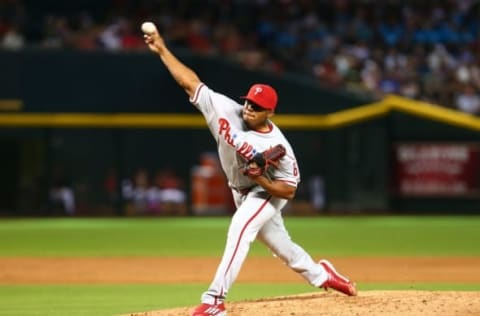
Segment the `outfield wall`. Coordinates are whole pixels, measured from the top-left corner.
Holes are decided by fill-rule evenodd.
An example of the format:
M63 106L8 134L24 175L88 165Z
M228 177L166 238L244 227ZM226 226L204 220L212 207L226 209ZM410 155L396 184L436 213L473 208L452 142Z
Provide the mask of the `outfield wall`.
M172 166L186 183L185 190L189 194L191 172L203 153L213 151L215 146L201 116L189 105L185 95L175 84L155 57L145 53L122 54L57 52L26 51L21 53L1 53L0 64L5 71L0 74L0 107L5 111L0 116L0 130L2 177L0 184L0 212L7 214L48 214L46 199L55 173L62 168L76 192L77 201L90 216L101 212L106 206L113 207L115 213L123 214L125 210L105 193L105 180L111 170L115 170L121 179L130 177L139 168L145 168L151 173L165 166ZM282 127L296 150L302 173L302 181L296 200L310 202L313 196L310 184L316 179L323 179L325 204L317 211L358 213L375 211L386 212L476 212L480 210L479 195L438 197L400 197L391 186L393 144L404 142L479 142L480 119L441 107L390 96L381 102L373 103L321 89L312 83L289 77L275 78L270 75L249 73L223 62L186 55L181 55L186 62L197 70L208 83L232 95L242 95L246 86L255 81L267 81L279 88L281 100L275 122Z

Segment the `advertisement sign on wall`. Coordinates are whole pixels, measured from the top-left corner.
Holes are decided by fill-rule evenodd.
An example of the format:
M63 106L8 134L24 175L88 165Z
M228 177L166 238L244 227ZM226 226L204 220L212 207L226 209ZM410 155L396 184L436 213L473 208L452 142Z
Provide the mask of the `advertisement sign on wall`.
M405 196L473 196L480 195L480 143L421 143L398 143L394 145L393 164L393 182L394 190L397 194Z

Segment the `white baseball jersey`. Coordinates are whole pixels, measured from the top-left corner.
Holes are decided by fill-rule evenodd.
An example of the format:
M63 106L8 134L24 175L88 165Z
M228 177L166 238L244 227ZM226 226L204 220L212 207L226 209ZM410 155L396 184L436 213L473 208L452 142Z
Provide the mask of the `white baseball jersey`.
M236 278L247 255L251 242L257 239L266 245L270 250L293 270L299 273L312 285L318 287L326 281L328 276L322 266L316 263L305 251L291 239L284 225L281 210L287 203L286 199L272 196L248 177L241 174L240 170L254 155L278 144L282 144L286 149L286 155L280 159L278 168L271 168L266 172L271 179L283 181L296 187L300 180L300 176L295 156L289 143L275 124L269 122L271 129L267 132L260 132L249 129L245 124L242 117L242 105L229 98L210 89L202 83L197 87L195 94L190 100L203 114L218 145L219 158L223 169L229 181L237 209L230 224L224 253L213 280L208 290L202 294L201 302L214 305L224 300L231 286Z
M249 129L245 124L242 118L242 105L222 94L215 92L202 83L197 88L195 94L189 101L198 108L204 116L211 132L215 139L218 145L218 151L221 164L231 187L240 190L253 187L253 191L264 190L248 177L241 174L240 170L245 164L249 160L258 152L262 152L278 144L282 144L286 149L286 155L279 162L279 168L270 168L267 173L270 178L283 181L291 185L296 187L300 179L300 175L296 159L291 146L280 130L273 122L269 121L270 131L266 132L260 132Z

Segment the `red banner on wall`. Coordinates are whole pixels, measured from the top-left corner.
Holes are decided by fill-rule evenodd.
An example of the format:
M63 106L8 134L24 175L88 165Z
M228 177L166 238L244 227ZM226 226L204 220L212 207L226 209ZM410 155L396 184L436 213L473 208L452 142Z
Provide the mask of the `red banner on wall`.
M394 145L393 172L394 189L399 195L434 196L459 196L478 195L480 192L480 144L462 143L399 143Z

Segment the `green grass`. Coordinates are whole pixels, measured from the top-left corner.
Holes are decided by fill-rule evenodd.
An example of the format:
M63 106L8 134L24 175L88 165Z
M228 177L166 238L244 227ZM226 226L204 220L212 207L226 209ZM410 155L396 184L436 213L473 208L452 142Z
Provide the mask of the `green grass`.
M181 285L86 285L65 286L61 285L39 286L30 285L22 286L0 286L0 296L5 303L0 303L0 315L18 316L31 315L47 315L51 316L78 315L114 315L184 306L193 306L199 303L201 293L206 289L205 285L191 284L183 284ZM238 284L231 292L230 300L243 300L261 297L268 293L272 296L295 294L313 290L307 285L297 284L284 285L278 284L263 284L259 285L251 284Z
M0 303L0 315L106 315L110 315L175 307L196 305L199 301L200 293L205 290L205 285L183 284L181 285L119 285L112 286L98 285L90 286L86 285L66 286L0 286L0 295L9 305L4 308ZM273 285L255 285L239 284L231 293L231 300L240 300L257 298L263 296L267 293L272 296L295 294L311 291L310 287L298 284L282 285L277 284Z
M140 219L92 219L0 220L0 256L189 256L220 256L223 249L229 218L144 218ZM480 256L480 217L332 217L298 218L288 217L286 221L286 225L293 239L313 255L332 256L388 255L431 256L453 255ZM254 244L250 255L270 255L262 246Z
M108 219L0 219L0 257L27 256L221 256L230 218L116 218ZM446 217L325 217L303 218L286 217L285 222L292 238L314 256L382 256L386 255L421 256L480 256L480 217ZM114 315L181 306L191 306L198 303L201 293L209 284L145 285L0 285L0 315L23 316L46 315L52 316L61 315ZM303 283L275 284L252 284L238 283L230 290L229 297L231 301L309 292L316 290ZM465 290L480 291L480 284L443 284L437 283L393 284L359 284L360 290ZM270 256L269 252L261 245L254 243L250 256Z
M183 306L195 306L199 301L200 293L205 290L205 286L196 284L184 284L180 285L77 285L73 286L63 285L22 285L0 286L0 316L35 316L39 315L58 316L71 315L69 316L116 315L178 307ZM313 292L317 290L304 284L249 284L239 283L234 286L229 295L229 300L234 301L257 299L261 297L270 297ZM376 290L461 290L480 291L480 285L464 284L459 285L441 284L359 284L359 291Z

